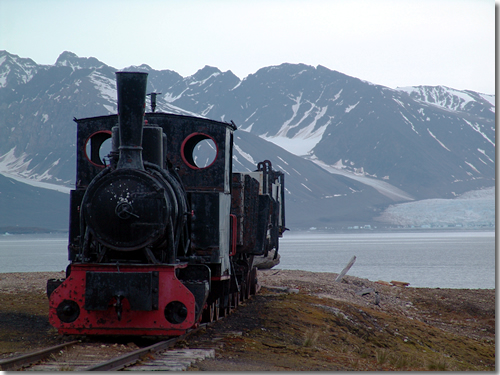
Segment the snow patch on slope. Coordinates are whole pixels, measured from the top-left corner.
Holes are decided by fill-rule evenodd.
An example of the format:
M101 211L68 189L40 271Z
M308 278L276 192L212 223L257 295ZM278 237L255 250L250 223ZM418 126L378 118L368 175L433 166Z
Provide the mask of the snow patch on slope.
M7 79L10 74L15 74L16 79L23 83L26 83L32 79L37 72L38 66L33 62L27 59L20 59L18 56L14 55L7 56L6 54L0 58L0 87L6 87L7 83ZM14 73L11 73L12 69L9 63L17 67L17 74L14 67Z
M452 152L438 139L437 138L429 129L428 127L427 129L428 133L444 148L448 151Z
M0 173L7 174L17 175L26 177L30 174L28 168L31 160L26 160L29 156L25 153L24 153L17 157L15 155L15 147L3 155L0 156Z
M249 162L254 165L258 165L257 164L251 155L243 151L238 145L234 144L233 145L234 149L245 159Z
M349 106L345 109L345 113L348 113L353 109L359 104L359 100L356 104Z
M38 181L27 178L23 178L15 175L8 174L1 172L0 172L3 176L7 177L22 183L39 188L58 191L64 193L69 194L71 190L71 188L65 186Z
M297 136L293 138L289 138L285 136L275 136L269 137L261 136L261 138L265 140L273 143L284 149L289 152L298 156L303 156L308 154L316 145L320 141L323 134L327 126L325 125L312 134L308 136Z
M490 103L492 107L490 110L495 113L495 95L491 95L487 94L478 93L479 96Z
M187 80L192 79L193 79L190 83L189 81L189 85L196 85L200 86L204 85L207 81L220 75L220 72L215 72L211 74L211 75L204 79L200 81L195 81L193 77L193 76L187 78Z
M397 90L408 93L410 95L420 101L455 111L462 111L470 102L474 102L478 100L474 95L474 94L467 91L458 90L444 86L413 86L409 87L398 87ZM495 95L474 93L492 106L488 109L495 114Z
M291 106L293 112L291 118L284 122L279 131L273 136L261 135L260 137L281 147L289 152L298 156L307 155L316 145L321 139L328 126L331 122L330 118L327 123L316 129L318 120L324 117L329 106L319 107L312 103L308 103L312 106L307 110L299 121L293 124L292 123L296 118L301 103L302 93L300 95L291 99L296 103ZM298 126L310 116L311 112L316 109L316 113L312 121L301 129L291 139L287 135L288 131ZM248 131L250 129L244 129Z
M301 103L302 93L301 91L298 97L294 98L290 96L288 97L291 99L296 103L292 105L292 113L293 111L291 118L286 121L283 124L280 129L277 133L277 136L286 136L286 134L291 127L290 124L296 117ZM295 125L296 126L299 124Z
M481 130L479 124L475 123L472 123L464 119L462 120L469 125L473 130L477 132L490 143L494 146L495 146L495 143L489 139L487 135L483 132Z
M0 174L4 175L4 176L29 185L41 188L59 191L65 193L69 193L71 189L65 186L44 182L42 181L52 179L53 175L50 175L50 168L41 175L33 174L32 170L28 169L31 160L26 160L28 156L25 152L18 157L14 155L15 147L8 152L0 156ZM58 165L59 159L52 164L52 166Z
M7 78L11 70L9 66L6 66L0 74L0 87L5 87L7 84ZM1 67L1 63L4 61L0 61L0 65ZM3 58L5 59L6 57L4 56Z
M344 166L343 166L341 161L336 163L335 165L329 165L318 159L312 158L311 159L313 162L330 173L337 174L344 176L362 183L372 187L385 196L386 196L395 201L414 200L414 199L411 195L396 187L386 182L371 178L364 175L354 174L354 173L343 170Z
M90 80L93 84L96 89L100 92L100 96L104 99L108 101L112 105L103 105L106 110L110 113L116 113L117 109L116 108L117 97L116 88L116 81L109 78L103 75L99 71L94 71L90 76Z
M172 93L168 93L163 96L163 98L166 102L171 103L177 100L182 97L182 96L185 92L189 90L189 89L187 86L179 95L175 96L172 95Z
M494 161L486 154L485 150L479 149L480 148L476 149L485 156L490 162L494 163Z

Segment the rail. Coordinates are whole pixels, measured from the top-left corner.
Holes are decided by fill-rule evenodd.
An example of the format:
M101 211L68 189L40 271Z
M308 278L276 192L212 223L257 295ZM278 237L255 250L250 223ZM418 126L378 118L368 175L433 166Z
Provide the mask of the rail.
M116 371L134 363L145 355L147 354L159 352L175 345L179 341L184 340L185 338L203 328L207 327L210 323L205 323L196 328L190 330L183 335L167 340L159 342L137 350L112 359L102 363L87 367L82 371Z
M79 370L80 371L116 371L133 364L148 354L153 354L164 350L173 347L178 341L183 340L190 335L215 323L216 322L200 324L197 328L191 329L183 335L159 342L146 347L135 350L100 363L94 364ZM11 371L20 370L26 367L32 366L56 353L65 348L76 344L80 344L81 340L76 340L70 342L29 353L12 358L0 360L0 370L5 371Z
M0 361L0 370L15 370L39 361L48 357L52 354L58 352L62 349L80 343L77 339L76 341L72 341L62 344L19 356L17 357L1 360Z

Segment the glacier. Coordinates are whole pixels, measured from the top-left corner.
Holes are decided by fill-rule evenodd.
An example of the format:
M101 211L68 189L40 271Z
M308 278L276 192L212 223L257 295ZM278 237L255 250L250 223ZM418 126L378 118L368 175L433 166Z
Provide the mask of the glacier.
M402 203L389 206L376 220L394 225L419 227L426 228L433 227L437 228L442 227L492 227L495 223L495 187L490 187L465 193L453 199L429 199L412 202Z

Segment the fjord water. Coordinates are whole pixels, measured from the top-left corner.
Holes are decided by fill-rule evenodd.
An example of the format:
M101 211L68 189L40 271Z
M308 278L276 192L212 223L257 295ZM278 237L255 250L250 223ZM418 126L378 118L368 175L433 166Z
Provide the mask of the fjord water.
M356 255L356 261L347 274L373 281L381 280L389 282L393 280L409 282L412 287L463 288L471 289L480 288L495 289L495 235L494 231L482 232L478 231L448 232L416 232L406 233L378 232L343 234L331 234L315 232L301 233L286 232L280 243L281 262L274 269L304 270L306 271L340 273L352 257ZM43 235L0 235L0 273L13 272L61 271L67 267L67 234Z
M495 289L495 231L469 231L459 232L453 231L407 233L379 232L344 234L306 233L295 233L286 232L280 244L281 263L273 269L305 270L315 272L327 272L340 273L348 263L352 257L356 255L356 261L347 274L373 281L398 281L409 282L412 287L483 289Z
M65 270L68 264L67 256L68 234L31 234L13 235L5 234L0 236L0 273L13 272L34 272L57 271Z

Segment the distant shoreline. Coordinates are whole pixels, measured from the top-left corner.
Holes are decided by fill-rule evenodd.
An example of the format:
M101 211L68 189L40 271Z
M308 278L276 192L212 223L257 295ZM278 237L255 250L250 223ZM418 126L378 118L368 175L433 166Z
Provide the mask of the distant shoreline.
M60 230L43 228L33 227L0 227L0 235L6 235L29 234L69 234L68 230Z
M433 233L456 232L495 232L495 227L448 227L446 228L379 228L337 229L328 230L322 229L293 229L284 233L285 238L289 234L344 234L379 233ZM60 230L32 227L0 227L0 236L27 234L56 234L60 235L69 233L68 230Z
M383 228L367 229L363 228L355 229L339 229L335 230L311 229L290 230L284 233L284 237L289 233L297 234L298 233L304 234L305 233L312 234L316 233L327 234L346 234L369 233L408 233L423 232L430 233L453 232L494 232L496 231L495 227L450 227L446 228Z
M14 292L25 286L29 289L36 288L40 290L45 290L46 286L46 280L53 278L65 278L65 270L59 271L38 271L16 272L0 272L0 292ZM336 278L339 273L331 272L316 272L300 270L265 269L267 270L257 270L260 277L268 288L274 288L269 285L279 285L279 282L271 282L270 280L278 279L284 275L288 275L287 278L289 282L301 283L307 282L318 287L328 285L331 287L338 285L345 285L345 283L331 283L330 281ZM436 290L465 291L496 290L496 288L454 288L432 287L415 287L410 285L406 287L398 287L394 285L388 286L396 290ZM351 282L356 281L366 283L372 285L386 285L379 282L381 281L370 280L362 277L347 275L344 277ZM331 280L327 282L324 280Z

